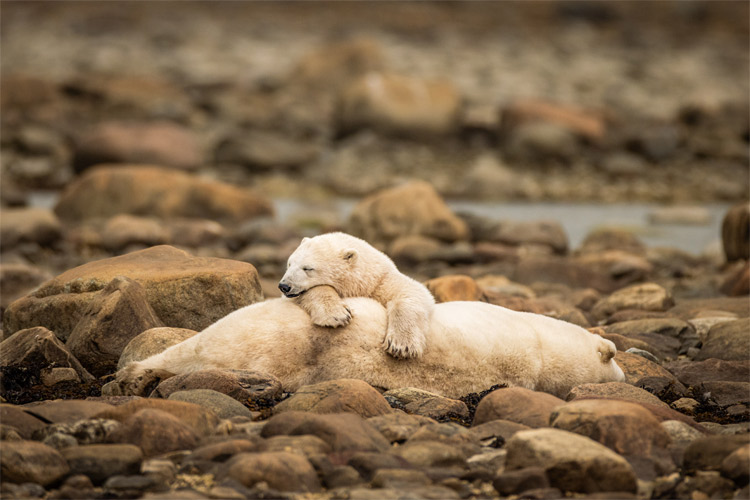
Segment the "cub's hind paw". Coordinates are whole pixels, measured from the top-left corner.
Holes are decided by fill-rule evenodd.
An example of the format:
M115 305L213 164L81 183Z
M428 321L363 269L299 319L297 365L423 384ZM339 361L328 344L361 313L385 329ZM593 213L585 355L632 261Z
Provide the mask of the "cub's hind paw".
M336 328L345 326L349 324L352 318L352 314L348 307L342 304L341 307L337 307L332 310L324 312L326 314L316 314L312 319L313 323L317 326Z

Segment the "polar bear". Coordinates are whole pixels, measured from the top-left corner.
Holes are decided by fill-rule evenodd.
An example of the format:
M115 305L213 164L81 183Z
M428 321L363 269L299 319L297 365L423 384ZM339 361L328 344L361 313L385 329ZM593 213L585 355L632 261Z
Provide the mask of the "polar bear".
M390 258L363 240L345 233L335 232L304 239L288 260L287 270L277 286L287 298L296 298L296 303L307 312L315 325L333 327L345 326L351 319L351 311L341 299L349 297L369 297L381 303L387 310L388 322L383 343L385 350L395 358L406 358L419 357L425 348L425 339L430 317L435 305L434 297L425 286L401 273Z
M234 312L192 337L152 357L128 365L118 373L108 393L147 395L161 378L206 369L251 369L275 375L287 391L295 391L301 386L334 379L351 378L363 380L373 386L388 389L414 387L453 398L484 390L496 384L523 387L565 397L571 388L579 384L624 381L625 376L614 360L616 349L612 342L575 325L541 315L514 311L482 302L449 302L436 305L428 327L425 350L420 358L397 360L380 348L387 321L386 309L375 300L364 298L346 298L343 303L354 313L348 326L332 329L314 325L307 313L290 301L280 298L250 305Z

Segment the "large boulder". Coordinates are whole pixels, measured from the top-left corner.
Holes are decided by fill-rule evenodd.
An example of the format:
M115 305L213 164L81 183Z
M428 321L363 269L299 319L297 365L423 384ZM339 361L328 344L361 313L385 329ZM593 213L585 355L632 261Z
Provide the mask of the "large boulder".
M469 238L469 232L466 224L452 212L430 183L420 181L415 181L377 192L365 198L354 208L348 223L349 232L368 241L376 246L385 247L398 237L410 235L420 235L450 242Z
M240 222L254 217L273 214L272 204L266 197L247 189L169 169L144 165L103 165L87 172L68 186L55 207L56 214L62 219L71 220L108 217L123 213L164 217L190 217Z
M750 351L750 318L744 318L733 321L720 323L713 326L709 331L706 339L700 351L696 357L696 360L706 360L712 358L727 360L737 360L739 361L748 359Z
M251 264L231 260L192 256L186 252L169 246L158 246L125 255L88 263L67 271L44 284L32 293L12 303L5 312L3 324L7 333L36 326L44 326L66 341L88 306L112 280L119 276L130 278L144 288L147 302L165 325L199 331L235 310L263 299L257 271Z

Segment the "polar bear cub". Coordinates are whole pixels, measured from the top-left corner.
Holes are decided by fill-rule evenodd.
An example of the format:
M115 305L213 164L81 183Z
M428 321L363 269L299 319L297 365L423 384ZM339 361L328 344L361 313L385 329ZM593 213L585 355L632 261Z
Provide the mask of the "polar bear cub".
M381 303L387 310L387 325L383 346L388 353L397 358L413 358L421 356L425 347L426 337L435 303L433 296L425 286L401 273L390 258L363 240L342 232L335 232L304 239L288 260L287 270L279 283L279 289L287 298L296 298L297 304L309 314L313 323L318 326L338 327L347 325L351 318L351 312L342 299L349 297L369 297Z

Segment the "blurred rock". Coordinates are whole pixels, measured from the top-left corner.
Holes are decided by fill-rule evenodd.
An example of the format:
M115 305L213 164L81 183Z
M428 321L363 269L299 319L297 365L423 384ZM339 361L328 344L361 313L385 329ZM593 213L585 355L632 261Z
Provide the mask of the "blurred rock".
M92 262L69 270L43 285L34 292L10 305L4 314L4 326L7 332L12 333L20 329L40 325L50 328L60 339L67 339L90 302L117 276L125 276L139 283L145 289L147 301L165 325L199 331L238 308L256 302L262 298L256 270L249 264L230 260L192 256L186 252L167 246L159 246L117 257Z
M510 387L496 390L484 397L477 406L472 426L476 426L496 419L508 420L535 428L548 426L551 412L558 406L563 405L564 401L550 394L534 391L519 387Z
M97 164L108 163L138 163L163 165L185 170L196 170L203 162L204 153L198 139L190 130L173 122L159 121L139 123L110 121L97 124L76 139L74 154L74 167L79 172Z
M484 299L484 293L473 278L463 275L448 275L433 279L424 283L425 285L435 298L437 303L453 301L476 301Z
M550 247L556 254L566 254L568 247L568 241L567 236L561 224L556 221L542 221L520 222L502 220L495 223L493 229L483 236L486 240L515 246L530 245L537 245Z
M367 422L377 429L382 435L392 443L405 441L410 437L422 426L434 421L429 418L417 415L409 415L402 412L394 412L369 418Z
M723 322L716 325L711 328L703 345L695 359L698 361L706 360L712 358L727 360L747 360L750 349L750 317L729 322Z
M276 405L274 412L279 413L289 411L304 411L316 413L331 413L348 412L355 413L364 417L370 417L389 413L391 408L381 394L364 381L351 379L339 379L300 387L291 397Z
M721 463L721 475L733 480L737 486L743 486L747 485L750 478L750 445L745 445L738 448L727 456Z
M528 164L558 162L569 164L579 152L579 141L573 132L561 124L552 122L532 121L525 123L521 123L506 134L502 150L508 160Z
M339 107L339 130L345 133L364 128L372 128L382 133L397 136L421 137L448 134L457 128L461 101L461 97L457 89L447 81L431 81L397 74L370 72L353 83L343 92Z
M750 203L741 203L733 207L726 213L722 222L722 227L721 232L724 251L726 258L729 262L740 259L750 259Z
M625 151L616 151L602 159L601 167L605 172L617 178L636 178L646 174L649 165L639 156Z
M310 435L302 435L300 436L276 436L263 440L257 445L257 449L251 451L268 452L289 452L301 455L310 458L330 453L331 449L330 445L318 437Z
M663 123L665 124L633 124L632 129L625 134L630 136L626 139L628 148L633 151L640 154L647 159L653 162L661 162L669 159L673 157L681 145L682 139L679 129L671 124Z
M108 220L102 231L102 244L108 250L114 252L118 252L132 245L152 246L169 243L168 230L157 219L149 217L141 217L125 214L121 214L113 217Z
M192 428L177 417L167 412L155 409L142 409L122 420L122 426L113 432L109 439L116 443L127 443L135 445L141 449L145 457L152 457L172 451L194 448L198 443L198 436Z
M652 272L654 267L646 258L636 255L618 250L608 250L596 253L588 252L574 257L574 261L578 264L610 278L618 289L627 285L645 280Z
M282 385L275 376L248 370L227 370L214 369L210 370L201 370L171 377L161 382L152 394L157 397L168 398L176 391L181 391L199 389L210 389L226 395L244 404L251 403L271 403L282 395Z
M218 144L214 153L214 158L216 162L242 165L255 172L295 169L305 165L316 159L320 153L320 146L309 140L294 139L276 132L256 130L250 130L228 137Z
M172 170L147 165L106 165L90 170L67 187L55 208L55 213L64 220L76 220L111 216L123 213L161 217L190 217L238 222L246 219L274 213L271 202L263 196L250 190Z
M666 367L686 386L699 386L701 382L712 381L731 381L740 382L750 380L750 359L734 360L725 360L712 358L701 361L692 361L682 360L671 363Z
M235 479L249 488L262 481L275 490L285 492L320 492L321 486L316 471L305 457L294 453L286 452L267 452L263 453L240 453L228 461L222 475Z
M99 413L111 408L111 405L102 402L79 400L55 400L53 401L46 401L26 406L28 412L52 423L75 424L81 421L87 421Z
M30 441L8 441L3 443L3 452L0 456L4 481L20 484L25 483L35 483L46 486L59 480L69 473L70 469L65 459L54 449L41 443Z
M146 330L130 340L122 351L117 364L117 371L123 368L129 363L142 360L162 352L168 348L189 338L196 334L196 331L182 328L164 327L157 327Z
M678 354L685 354L688 348L698 345L699 341L698 336L689 324L676 318L653 318L618 322L603 327L607 333L615 333L641 340L654 347L662 354L670 358L677 358Z
M21 263L0 263L0 309L5 309L10 303L32 291L35 287L52 278L52 275L38 267Z
M451 242L468 238L468 229L465 223L452 212L428 182L416 181L378 192L365 198L354 207L348 223L349 232L364 239L377 247L385 245L401 236L412 235L420 235Z
M631 232L623 229L609 228L604 228L593 230L587 234L578 250L579 253L584 254L591 253L595 254L601 252L611 250L615 250L639 256L645 255L646 247L644 243L635 235Z
M674 305L674 301L670 293L658 284L654 283L645 283L627 287L616 291L609 296L599 301L591 311L594 316L600 319L603 319L615 312L626 309L636 309L650 311L665 311Z
M181 390L175 391L170 394L167 399L177 401L182 401L197 404L212 411L221 419L226 419L238 416L252 418L252 414L248 409L235 399L229 396L211 389L199 388L200 389Z
M692 442L686 449L684 455L684 461L683 465L686 472L701 470L717 470L721 468L724 459L736 450L750 443L750 434L740 434L736 435L720 435L703 437Z
M544 469L551 485L563 491L593 493L602 491L635 492L637 487L635 473L626 460L606 447L588 438L566 431L555 429L535 429L516 433L507 443L506 471L511 471L531 467L540 467Z
M410 441L395 449L395 454L401 457L411 464L417 467L465 467L466 462L466 458L460 449L455 446L435 441Z
M737 297L747 296L750 295L750 262L747 262L744 266L737 269L733 272L727 275L720 287L720 291L725 294L730 296Z
M709 212L705 207L697 206L673 206L669 207L663 207L654 210L649 213L648 217L650 224L667 224L690 225L707 225L711 223L711 216Z
M553 123L581 137L594 141L601 139L606 131L606 125L602 117L588 111L565 106L558 103L533 99L520 99L505 107L502 112L502 129L507 131L525 123L536 122Z
M573 401L589 399L612 399L636 402L643 402L660 406L668 407L668 405L662 401L656 396L643 389L621 382L606 382L608 383L588 384L583 384L575 387L570 391L566 397L566 401Z
M55 214L49 210L40 208L19 208L17 209L4 209L0 221L0 246L4 251L25 243L35 243L42 246L51 246L62 237L62 228L60 222Z
M0 419L2 422L4 440L18 440L25 439L30 440L35 433L42 430L47 426L46 422L22 410L21 407L9 404L0 404ZM21 439L9 439L11 429Z
M613 281L609 274L593 269L589 266L578 262L574 259L557 256L529 256L520 260L509 278L519 283L531 285L537 282L563 284L573 288L591 288L599 292L608 293L619 288L617 283Z
M213 432L219 420L215 413L196 404L186 402L155 399L140 398L104 411L97 415L98 418L110 419L125 423L132 417L142 411L150 411L155 410L174 417L178 423L183 424L197 436L209 435ZM145 415L140 421L147 422ZM162 419L164 424L167 425L166 420ZM149 438L146 434L144 439ZM142 424L137 424L134 428Z
M70 350L92 374L98 377L114 372L123 349L130 341L145 330L163 326L160 320L147 301L145 289L138 283L128 278L117 276L89 303L65 344Z
M139 448L131 444L93 444L89 445L72 447L61 450L62 455L68 463L72 474L83 474L89 477L94 484L101 484L112 476L122 474L138 474L143 454Z
M438 256L441 250L441 243L436 239L419 235L407 235L395 239L389 246L387 250L388 255L399 265L402 264L410 265L431 260Z

